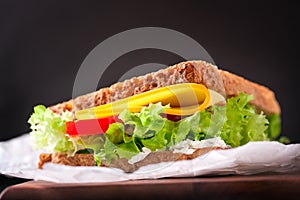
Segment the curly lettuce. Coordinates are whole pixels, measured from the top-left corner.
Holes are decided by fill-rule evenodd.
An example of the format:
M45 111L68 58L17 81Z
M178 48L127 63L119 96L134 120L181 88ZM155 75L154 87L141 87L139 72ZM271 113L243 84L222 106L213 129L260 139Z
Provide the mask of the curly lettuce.
M187 139L194 140L201 140L216 137L221 137L227 145L234 147L240 146L252 141L276 140L280 133L280 116L276 114L267 116L262 113L257 113L254 106L248 103L254 98L252 96L240 92L238 96L227 99L226 105L213 105L205 110L197 112L192 115L175 122L167 119L163 114L169 105L164 106L160 103L151 104L142 108L140 112L136 113L125 110L118 116L121 121L111 124L104 135L100 135L82 136L76 141L66 135L66 122L73 120L72 113L66 111L60 115L53 113L50 109L41 105L34 107L34 112L28 121L31 126L32 132L30 133L36 148L45 150L48 152L65 152L72 154L83 148L94 154L94 157L99 166L104 158L108 163L113 159L124 158L129 159L143 151L143 148L147 148L152 151L161 150L167 150L178 143ZM281 137L279 141L284 142L288 142L287 138Z
M77 149L76 143L70 139L66 134L66 121L73 121L72 113L67 111L62 113L62 115L59 115L53 112L48 108L42 105L34 106L34 113L30 117L28 121L30 125L31 130L32 130L30 134L33 141L33 145L34 145L36 149L42 149L46 151L51 153L56 152L65 152L69 154L73 154Z
M118 116L124 123L119 123L111 124L106 134L106 142L104 146L105 155L103 155L107 161L118 158L125 158L129 159L133 156L141 152L144 146L152 151L167 149L176 144L187 139L195 140L199 140L216 137L220 137L224 140L226 144L235 147L243 145L251 141L257 141L274 140L280 134L280 118L277 116L267 117L262 113L257 113L254 106L249 104L253 97L244 93L239 93L238 97L233 97L227 100L227 104L224 106L214 105L204 111L197 112L193 115L176 122L167 119L161 115L169 106L164 106L160 103L152 104L142 109L140 113L135 113L125 110Z

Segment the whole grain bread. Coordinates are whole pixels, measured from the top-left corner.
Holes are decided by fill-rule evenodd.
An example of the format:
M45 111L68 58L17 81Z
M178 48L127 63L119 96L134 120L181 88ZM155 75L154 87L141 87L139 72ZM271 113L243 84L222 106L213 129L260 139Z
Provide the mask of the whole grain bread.
M150 73L143 76L136 77L120 82L114 84L109 87L102 89L50 107L55 113L61 113L66 110L74 112L81 110L108 103L121 99L129 97L134 95L165 86L183 83L196 83L205 85L207 88L218 92L227 98L238 95L238 92L242 92L253 95L254 99L250 103L254 105L259 111L263 111L267 115L274 114L278 114L281 112L279 104L275 97L274 92L266 87L248 80L242 77L223 70L218 69L217 66L211 64L204 61L186 61L155 72Z
M223 148L219 147L206 147L204 148L198 148L193 150L195 151L191 154L181 153L175 153L172 151L158 151L152 152L145 157L144 159L139 161L135 163L129 163L127 159L125 158L114 159L109 163L102 159L101 167L117 168L121 169L125 172L133 172L142 167L151 164L155 164L163 162L173 162L183 160L192 160L213 150L219 150ZM60 164L72 166L96 166L96 162L95 162L93 154L76 154L73 156L69 156L65 153L51 153L47 154L40 154L40 160L38 166L39 169L42 169L43 165L48 162L51 162L55 164ZM228 149L227 147L223 149Z
M108 103L135 95L140 93L170 85L185 83L196 83L205 85L207 88L218 92L227 98L238 95L239 92L244 92L253 95L255 99L249 102L256 106L258 112L262 111L267 115L275 113L280 114L280 107L278 102L275 97L274 93L266 87L250 81L242 77L220 69L213 65L204 61L186 61L161 70L120 82L99 90L50 107L53 111L59 114L66 110L74 112L81 110ZM123 158L114 160L110 163L103 161L101 166L118 168L122 169L126 172L132 172L145 165L163 162L182 160L188 160L193 159L210 151L221 149L217 147L197 149L193 154L189 155L181 153L173 153L172 151L152 152L143 160L133 164L129 164L127 159ZM52 154L41 154L40 157L39 169L44 163L49 162L60 164L75 166L95 166L96 164L92 154L76 154L73 156L69 156L65 153L56 153Z

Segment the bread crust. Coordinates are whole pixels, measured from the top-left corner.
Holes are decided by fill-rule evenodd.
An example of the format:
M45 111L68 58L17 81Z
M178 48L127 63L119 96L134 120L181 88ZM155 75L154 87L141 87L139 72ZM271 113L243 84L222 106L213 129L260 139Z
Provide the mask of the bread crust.
M243 92L254 96L254 100L249 103L253 104L259 111L263 111L266 115L275 114L280 114L281 110L278 102L275 97L274 93L266 87L250 81L242 77L223 70L218 69L217 66L211 64L204 61L186 61L155 72L150 73L143 76L136 77L114 84L107 88L103 88L99 90L56 105L49 107L55 112L59 114L66 110L74 112L108 103L154 89L176 84L185 83L196 83L205 85L207 88L218 92L227 98L238 95L238 92Z
M278 101L276 100L274 92L269 89L266 87L250 81L243 78L244 77L238 76L227 71L219 70L221 75L226 93L227 98L234 96L237 96L239 92L243 92L254 96L254 100L250 101L251 104L255 105L258 111L262 111L267 115L274 114L272 113L279 114L280 114L281 110Z

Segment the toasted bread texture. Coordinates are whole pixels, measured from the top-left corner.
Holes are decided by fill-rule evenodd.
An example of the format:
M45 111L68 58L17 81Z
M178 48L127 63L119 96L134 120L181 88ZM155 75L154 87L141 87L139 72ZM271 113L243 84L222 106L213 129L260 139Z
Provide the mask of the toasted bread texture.
M158 88L171 85L183 83L196 83L205 85L209 89L216 91L228 98L233 96L237 96L240 91L254 96L254 99L250 103L254 105L259 112L262 111L267 115L274 114L280 114L281 110L278 102L275 97L274 92L266 87L248 80L242 77L226 71L218 69L217 66L211 64L204 61L186 61L155 72L150 73L142 76L136 77L120 82L114 84L106 88L102 88L99 90L50 107L55 113L61 113L66 110L74 112L81 110L101 105L115 101Z

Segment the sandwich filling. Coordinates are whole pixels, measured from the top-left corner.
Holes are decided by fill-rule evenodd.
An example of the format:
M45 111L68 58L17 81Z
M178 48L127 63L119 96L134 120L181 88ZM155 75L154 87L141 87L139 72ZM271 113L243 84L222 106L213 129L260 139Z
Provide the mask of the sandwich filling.
M60 115L41 105L35 107L34 112L28 121L31 126L31 134L34 145L37 149L42 149L49 153L65 153L71 156L77 154L87 153L93 155L94 159L99 166L105 162L106 164L119 159L125 159L130 163L135 163L146 157L152 152L172 151L178 153L192 154L197 148L218 147L223 148L240 146L252 141L276 140L280 132L280 116L276 114L266 116L262 111L258 113L255 107L249 103L254 97L241 92L237 96L226 99L220 94L211 90L200 84L178 84L153 90L108 104L89 109L79 111L75 113L77 120L73 120L73 113L66 111Z

